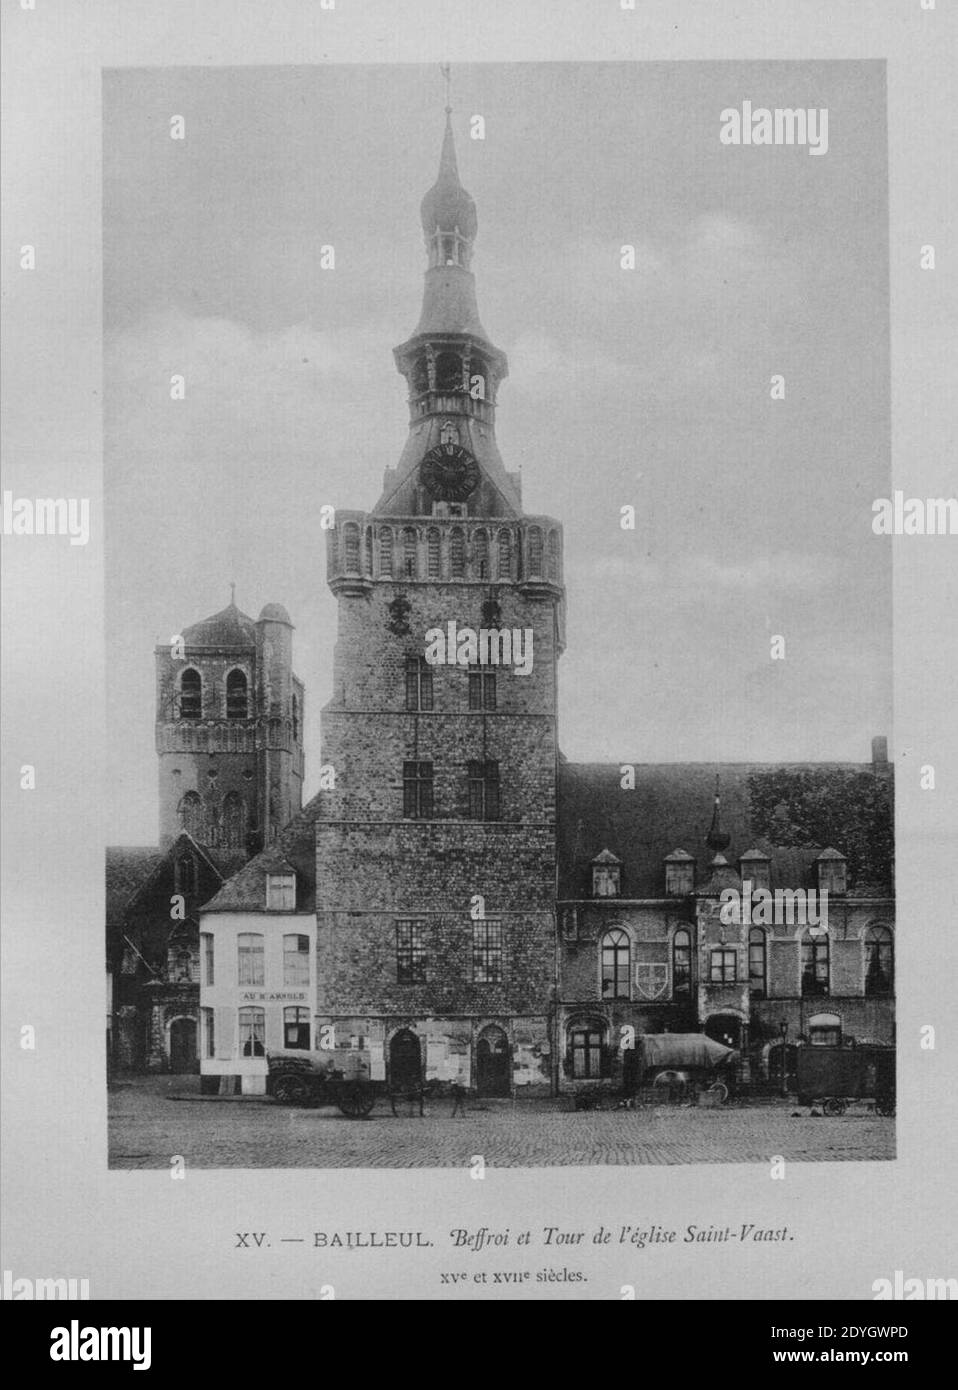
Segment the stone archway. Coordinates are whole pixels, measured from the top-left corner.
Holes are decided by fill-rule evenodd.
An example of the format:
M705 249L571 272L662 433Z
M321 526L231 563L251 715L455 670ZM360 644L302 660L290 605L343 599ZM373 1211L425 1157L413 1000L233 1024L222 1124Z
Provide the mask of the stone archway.
M716 1013L709 1016L703 1030L706 1036L715 1041L737 1050L742 1048L743 1020L737 1013Z
M191 1073L197 1071L197 1027L195 1019L187 1016L179 1016L172 1019L169 1024L169 1051L170 1071L176 1074Z
M476 1043L476 1088L478 1096L497 1097L508 1097L511 1093L511 1051L506 1033L499 1025L491 1024L483 1029Z
M391 1039L389 1050L390 1070L390 1087L395 1090L415 1090L421 1086L423 1077L422 1062L422 1054L420 1040L410 1028L402 1028Z

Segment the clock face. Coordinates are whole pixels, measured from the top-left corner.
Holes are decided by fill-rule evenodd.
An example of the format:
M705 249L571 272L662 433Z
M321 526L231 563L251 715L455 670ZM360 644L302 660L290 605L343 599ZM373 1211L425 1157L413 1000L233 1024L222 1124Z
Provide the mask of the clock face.
M442 500L463 501L476 489L480 476L478 465L472 454L460 444L449 442L434 447L426 454L422 463L420 473L422 483L433 496Z

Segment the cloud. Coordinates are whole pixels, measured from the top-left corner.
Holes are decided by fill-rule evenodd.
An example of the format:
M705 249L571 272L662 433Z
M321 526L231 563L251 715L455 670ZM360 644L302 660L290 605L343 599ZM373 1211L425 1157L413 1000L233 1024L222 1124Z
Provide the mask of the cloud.
M701 554L684 554L677 558L653 558L647 555L602 555L586 565L587 572L596 580L622 580L648 588L658 586L669 591L670 596L684 596L707 603L710 594L720 594L722 603L731 595L798 593L805 595L830 589L840 580L845 567L839 559L829 554L783 551L772 554L751 554L739 560L725 561Z
M107 443L112 479L133 475L150 461L190 459L228 477L233 459L233 482L244 459L280 456L308 458L345 484L354 472L357 452L369 458L372 478L398 451L404 428L403 390L397 377L392 413L388 408L356 414L355 398L382 399L382 380L394 371L386 353L379 358L369 352L370 341L389 341L385 325L366 322L347 329L325 330L303 322L272 330L257 330L228 318L199 318L174 310L151 316L109 337L106 344ZM185 378L185 399L171 400L170 379L176 373ZM342 446L349 439L353 456Z

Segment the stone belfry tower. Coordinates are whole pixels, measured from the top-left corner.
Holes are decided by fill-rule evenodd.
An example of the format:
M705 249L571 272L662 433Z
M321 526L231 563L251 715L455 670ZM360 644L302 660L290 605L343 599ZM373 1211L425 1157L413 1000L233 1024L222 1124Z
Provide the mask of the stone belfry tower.
M335 1025L337 1039L368 1047L372 1075L401 1085L431 1078L471 1085L488 1094L549 1090L553 1070L552 1009L555 952L556 682L564 635L561 527L553 518L523 514L518 476L506 471L495 440L495 411L508 363L480 322L471 263L477 224L475 204L460 182L448 106L438 176L420 206L427 259L422 313L415 331L393 354L409 394L409 434L397 466L386 470L382 495L369 512L337 510L335 530L328 533L327 574L339 608L333 697L322 713L322 763L334 773L317 822L318 1021ZM436 665L425 661L428 631L514 629L531 637L533 661L525 675L512 664L481 663L467 649Z
M232 600L224 610L182 630L179 643L156 647L156 745L159 763L160 843L165 848L185 828L198 843L232 858L254 854L273 841L277 833L302 807L304 687L292 669L293 626L284 606L268 603L256 621L240 611Z

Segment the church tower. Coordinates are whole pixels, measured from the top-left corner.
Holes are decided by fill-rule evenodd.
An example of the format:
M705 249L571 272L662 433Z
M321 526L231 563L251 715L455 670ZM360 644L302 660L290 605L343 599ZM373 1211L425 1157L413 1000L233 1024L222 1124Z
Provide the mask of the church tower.
M507 472L496 445L495 413L508 362L480 322L471 262L477 227L476 204L461 185L448 106L438 176L420 206L427 258L422 312L416 330L393 354L409 390L409 434L397 466L386 470L381 497L370 512L339 510L328 538L327 577L339 607L333 697L322 713L322 761L326 777L317 829L317 959L319 1024L333 1024L337 1043L368 1048L372 1076L399 1086L433 1078L476 1087L485 1094L548 1091L553 1070L552 999L555 966L557 663L565 642L561 527L553 518L523 514L519 476Z
M189 627L167 645L156 647L156 747L159 759L160 845L165 849L184 828L199 843L229 859L250 856L272 842L278 831L302 808L304 685L292 672L292 623L283 605L267 604L256 621L240 611L232 600L224 610Z

